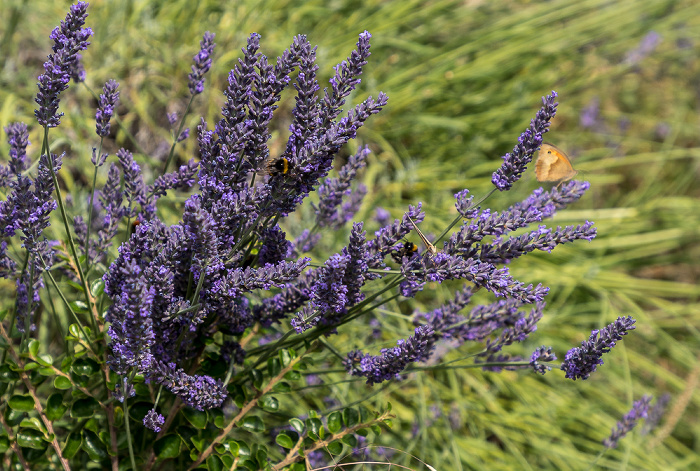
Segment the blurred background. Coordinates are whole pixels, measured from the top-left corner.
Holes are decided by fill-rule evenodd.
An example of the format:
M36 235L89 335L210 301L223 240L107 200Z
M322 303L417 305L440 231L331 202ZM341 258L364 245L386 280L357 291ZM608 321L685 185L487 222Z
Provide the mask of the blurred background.
M558 369L542 377L526 371L491 373L475 368L447 368L411 374L405 381L372 388L347 380L336 360L318 368L322 388L294 391L283 403L295 415L315 408L323 414L340 404L362 401L372 409L390 401L397 416L393 428L379 437L376 443L408 452L440 470L588 469L614 425L643 394L672 396L660 429L642 436L638 429L600 459L596 466L613 469L700 469L699 395L695 392L700 369L699 245L700 227L700 114L700 4L693 0L465 1L172 1L91 1L87 24L96 32L83 58L89 88L98 92L108 78L120 82L121 103L117 113L122 122L105 146L112 153L122 146L141 151L134 157L150 169L145 182L152 182L171 144L166 112L183 112L188 100L187 75L204 31L216 33L213 68L187 119L192 136L177 149L179 164L197 155L195 129L202 115L212 127L220 110L227 77L252 31L261 34L261 51L273 60L301 33L317 46L318 77L323 88L336 65L350 54L362 30L372 32L372 53L351 106L382 90L390 96L386 110L370 119L345 154L366 143L373 150L361 179L369 191L357 220L364 220L371 235L377 225L371 221L378 205L398 218L409 204L423 203L427 216L421 227L425 233L439 234L455 216L453 193L467 187L477 198L491 190L491 175L540 107L541 97L556 89L560 105L546 140L567 152L581 179L592 183L585 197L546 223L551 227L595 221L599 237L521 258L510 267L516 279L551 287L544 316L535 335L506 351L527 357L539 345L551 345L560 359L594 330L630 314L637 320L637 328L604 357L605 364L587 381L568 381ZM37 159L40 129L33 116L36 81L50 47L49 33L66 15L70 2L3 0L0 10L0 126L23 120L31 126L29 156ZM72 85L61 99L62 125L52 132L54 151L67 151L62 179L77 208L85 204L92 148L99 142L94 132L95 101L86 87ZM432 286L415 299L386 305L371 322L346 327L331 341L337 346L362 346L374 354L412 333L411 313L433 309L452 297L458 285ZM510 192L494 194L483 206L500 211L540 186L530 170ZM292 92L285 94L275 121L272 151L283 149L294 101ZM348 234L328 232L314 256L315 263L342 246ZM291 237L297 237L310 213L308 206L284 224ZM391 461L421 470L419 462L395 451ZM479 349L467 346L446 354L445 361L466 357ZM164 219L177 222L177 212L162 207ZM8 147L3 135L0 152L5 161ZM11 285L2 284L2 292L12 297Z

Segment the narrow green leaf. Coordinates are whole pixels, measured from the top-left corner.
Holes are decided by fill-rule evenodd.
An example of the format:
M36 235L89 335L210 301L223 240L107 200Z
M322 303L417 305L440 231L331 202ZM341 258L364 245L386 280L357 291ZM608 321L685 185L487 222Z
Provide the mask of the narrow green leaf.
M261 470L267 463L267 459L268 457L267 450L262 447L257 450L255 457L256 456L257 461L260 468Z
M13 395L9 400L8 404L10 408L16 411L26 412L34 410L34 402L32 398L28 395Z
M228 440L227 443L228 448L233 457L238 457L240 452L240 447L237 441L233 440Z
M156 455L160 459L176 458L180 456L182 441L178 435L174 434L168 434L156 441L153 446L153 449Z

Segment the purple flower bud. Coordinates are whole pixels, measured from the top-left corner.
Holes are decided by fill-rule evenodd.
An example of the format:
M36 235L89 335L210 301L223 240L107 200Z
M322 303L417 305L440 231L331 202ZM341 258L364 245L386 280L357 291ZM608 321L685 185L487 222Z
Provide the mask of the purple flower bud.
M666 411L666 407L671 398L671 394L665 393L659 398L649 412L644 424L639 434L645 435L655 429L663 417Z
M109 135L110 131L110 121L113 115L115 107L118 105L119 95L118 89L119 83L113 80L109 80L103 87L103 94L100 95L98 107L96 114L96 132L98 136L105 137Z
M574 348L568 351L561 365L561 369L566 372L565 378L575 379L587 379L597 368L597 366L603 364L602 355L610 351L620 339L631 330L635 329L634 323L637 322L630 316L625 318L621 317L601 330L593 330L588 340L581 343L581 347Z
M396 347L381 350L381 354L377 356L365 354L358 350L349 353L343 362L347 372L354 376L363 376L367 378L367 384L371 385L392 379L398 379L401 372L411 363L423 360L428 357L431 346L429 340L435 334L429 326L416 327L414 335L405 340L399 340Z
M10 148L9 155L10 160L9 165L9 171L12 176L20 174L28 168L29 164L26 154L26 149L29 144L27 125L21 122L17 122L9 125L4 128L8 138L8 143ZM6 183L1 186L9 186Z
M492 174L492 183L501 191L509 190L512 186L520 177L525 170L542 143L542 135L548 131L551 119L555 116L558 103L554 102L558 94L552 90L552 94L542 98L543 106L537 113L535 118L531 122L530 127L521 134L516 145L511 153L507 153L502 157L504 161L500 168Z
M603 440L603 445L607 448L616 448L620 440L628 433L633 430L641 418L646 418L649 406L653 396L645 395L639 400L634 402L631 409L616 425L613 429L610 436Z
M68 86L71 77L84 78L80 71L80 56L79 51L85 50L90 43L86 40L93 34L92 29L83 27L87 16L87 9L88 3L81 1L71 6L70 11L61 25L53 30L50 36L54 41L53 52L44 64L45 73L38 77L38 85L39 91L35 100L39 107L34 114L41 125L47 127L57 127L60 123L60 118L64 113L57 113L60 100L59 96Z
M212 62L211 56L215 46L214 40L215 34L206 31L200 44L201 48L198 54L193 57L194 63L191 68L192 72L188 75L188 88L192 96L202 93L204 86L204 76L210 69Z
M145 427L157 433L161 431L161 427L165 424L165 419L162 415L157 413L154 409L150 409L142 421Z
M533 352L530 361L530 365L533 370L538 373L542 375L551 370L551 367L547 365L544 365L540 362L549 362L553 361L557 359L556 355L552 352L552 348L550 347L541 346Z

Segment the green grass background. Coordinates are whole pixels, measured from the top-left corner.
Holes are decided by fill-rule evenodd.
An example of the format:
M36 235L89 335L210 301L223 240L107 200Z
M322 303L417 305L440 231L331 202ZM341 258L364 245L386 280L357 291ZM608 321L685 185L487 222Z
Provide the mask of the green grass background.
M212 125L223 101L221 90L250 32L261 33L262 52L273 60L300 33L318 46L319 78L326 84L334 66L350 53L363 29L372 32L372 53L354 102L383 90L390 96L387 108L368 122L358 139L374 149L362 180L370 190L357 220L369 220L378 204L399 216L409 203L422 201L427 211L423 232L439 233L455 215L452 194L466 187L479 197L491 189L490 176L539 108L540 97L556 89L560 108L546 139L567 151L591 189L582 200L559 214L550 225L578 224L591 219L599 229L597 239L559 247L551 254L533 254L512 264L511 271L520 280L550 286L548 304L537 332L524 344L514 345L507 351L528 356L537 345L552 345L558 356L619 316L633 315L638 327L605 357L605 364L589 380L572 382L556 369L543 377L525 372L486 373L474 368L445 369L411 375L406 381L372 389L339 373L323 374L327 389L299 391L282 402L299 415L311 408L327 411L326 396L344 404L361 400L376 409L391 400L396 416L394 428L380 437L378 443L410 452L439 470L588 469L616 421L644 394L672 395L671 408L697 381L700 318L698 277L700 125L700 6L695 1L601 0L530 2L498 1L196 1L92 1L87 24L96 32L84 58L88 85L97 91L111 77L121 83L120 119L144 151L137 159L155 164L170 147L165 112L183 111L187 101L187 74L204 30L217 33L214 66L187 122L193 131L201 114ZM50 46L48 34L65 15L69 2L4 0L0 9L0 125L22 120L32 125L30 156L36 157L40 131L33 117L36 78ZM700 469L698 408L700 396L691 390L688 405L665 418L673 422L661 437L632 433L598 461L594 468L647 470ZM62 178L67 189L77 196L90 177L85 172L94 145L94 102L85 88L72 86L62 99L63 123L53 134L55 150L68 151ZM427 310L450 298L457 285L430 287L412 303L390 304L377 314L384 334L367 347L373 354L412 332L409 315L414 308ZM530 172L509 192L492 196L484 205L499 211L539 186ZM357 325L330 339L342 352L367 343L367 326ZM287 93L279 111L273 148L283 144L294 99ZM659 33L660 41L653 51L634 63L628 58L649 32ZM593 129L582 126L580 114L597 99L600 114ZM112 152L131 141L122 129L106 149ZM192 137L177 152L181 160L197 153ZM321 246L338 249L344 236L328 233ZM417 470L418 462L398 453L391 460ZM295 236L304 224L293 216L285 227ZM448 354L448 360L469 355L468 346ZM0 150L5 157L8 149L3 137Z

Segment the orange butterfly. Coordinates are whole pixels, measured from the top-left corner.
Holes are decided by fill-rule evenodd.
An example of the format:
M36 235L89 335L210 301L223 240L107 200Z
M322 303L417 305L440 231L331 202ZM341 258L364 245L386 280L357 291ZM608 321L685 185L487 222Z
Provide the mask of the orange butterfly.
M574 169L568 157L563 151L551 144L543 143L539 152L535 167L535 171L536 177L539 182L559 182L560 184L571 179L577 175L578 171Z

